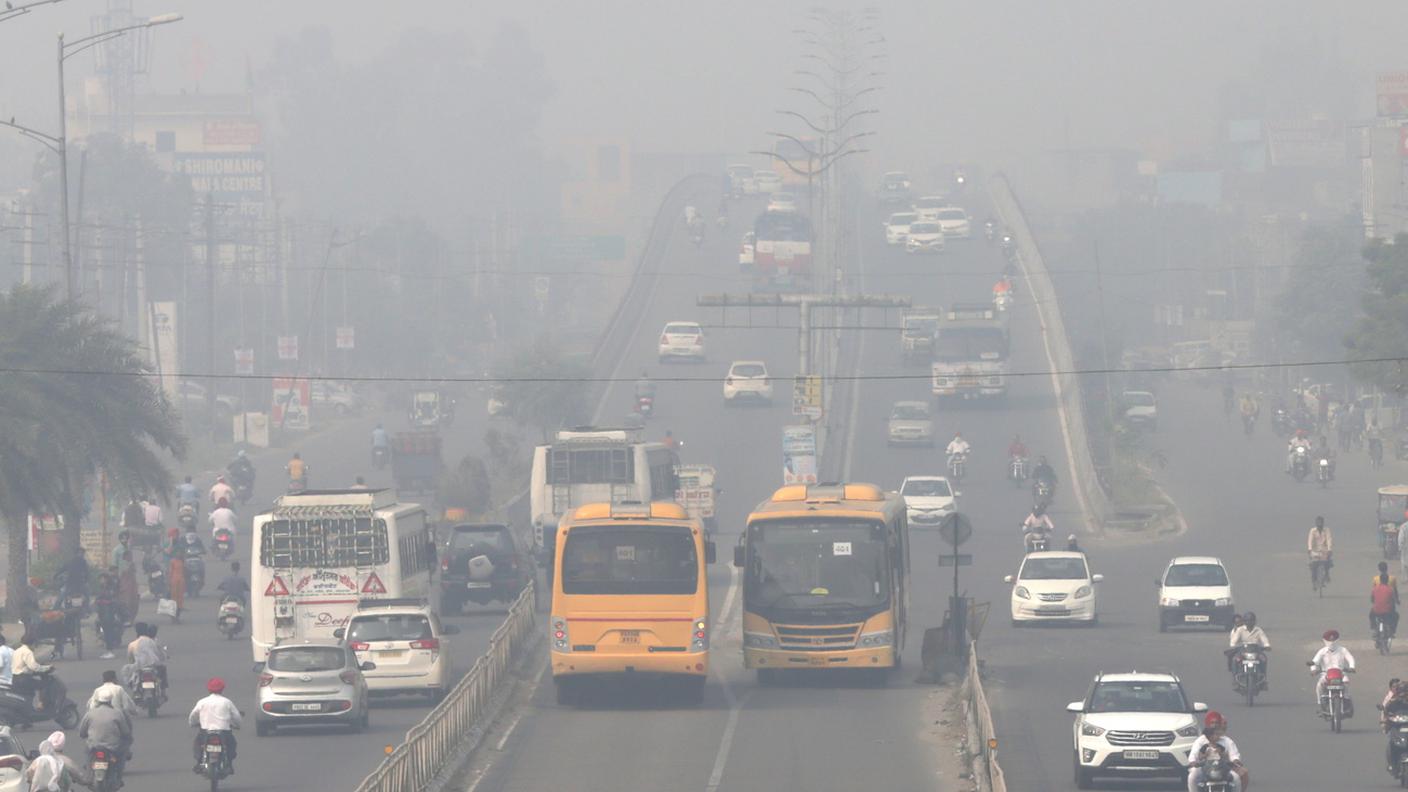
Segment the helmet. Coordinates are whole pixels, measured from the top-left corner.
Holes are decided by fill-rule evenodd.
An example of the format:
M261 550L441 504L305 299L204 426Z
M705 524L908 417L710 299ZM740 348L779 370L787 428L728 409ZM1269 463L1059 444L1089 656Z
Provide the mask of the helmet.
M1074 534L1070 534L1067 538L1068 542L1076 542L1078 537Z
M224 680L218 677L213 677L207 683L207 691L213 694L220 694L225 688L225 684Z
M1255 612L1247 611L1244 616L1244 621L1247 626L1255 626L1257 619Z
M1225 718L1217 711L1210 711L1205 715L1204 722L1205 728L1225 728L1227 723Z
M1323 633L1322 638L1326 641L1335 641L1339 639L1340 633L1334 629L1330 629Z

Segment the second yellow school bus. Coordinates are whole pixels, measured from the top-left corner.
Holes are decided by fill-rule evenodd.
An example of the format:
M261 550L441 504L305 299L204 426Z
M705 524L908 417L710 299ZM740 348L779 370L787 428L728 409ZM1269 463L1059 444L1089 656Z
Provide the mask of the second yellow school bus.
M783 486L749 516L742 543L735 548L734 565L743 568L743 627L745 667L757 670L760 684L769 684L778 673L795 669L874 669L881 679L898 663L906 635L909 588L909 542L906 510L899 496L866 483Z
M707 564L713 561L713 543L705 539L702 526L675 503L601 503L579 506L558 524L549 633L552 672L559 704L576 704L585 685L604 675L645 675L675 678L682 682L691 701L701 701L708 671L709 615Z

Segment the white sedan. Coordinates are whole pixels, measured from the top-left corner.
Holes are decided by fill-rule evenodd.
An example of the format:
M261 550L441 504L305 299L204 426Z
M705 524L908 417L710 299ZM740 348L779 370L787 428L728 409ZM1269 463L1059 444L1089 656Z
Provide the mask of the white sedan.
M1033 621L1073 621L1093 625L1098 619L1095 585L1103 580L1103 575L1090 573L1086 556L1079 552L1046 551L1027 554L1016 576L1005 576L1004 581L1013 586L1011 597L1011 619L1014 626Z

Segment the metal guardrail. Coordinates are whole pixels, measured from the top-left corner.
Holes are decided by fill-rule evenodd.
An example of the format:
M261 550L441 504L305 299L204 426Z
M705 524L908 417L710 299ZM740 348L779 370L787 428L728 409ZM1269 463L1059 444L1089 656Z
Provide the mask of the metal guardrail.
M991 713L980 676L976 642L972 642L969 648L969 664L965 682L970 738L969 752L973 759L975 777L979 780L979 789L993 792L1006 792L1005 776L998 761L997 739Z
M408 731L403 741L356 787L356 792L422 792L458 752L466 736L479 725L490 710L501 683L508 674L514 658L529 641L535 625L535 584L530 583L510 608L506 621L493 633L488 650L425 719Z

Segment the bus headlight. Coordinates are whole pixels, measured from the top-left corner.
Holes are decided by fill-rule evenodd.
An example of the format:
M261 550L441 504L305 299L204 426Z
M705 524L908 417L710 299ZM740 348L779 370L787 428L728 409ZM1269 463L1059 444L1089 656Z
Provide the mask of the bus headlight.
M704 619L698 619L693 623L692 640L692 648L696 651L703 651L708 649L708 637L707 624Z
M569 637L565 620L560 617L551 617L551 635L552 645L555 651L564 652L569 652L570 648Z
M778 648L778 642L775 636L769 633L749 632L744 632L744 644L745 648L761 649L774 649Z
M886 647L893 644L893 630L883 630L874 632L861 634L858 644L859 648L869 648Z

